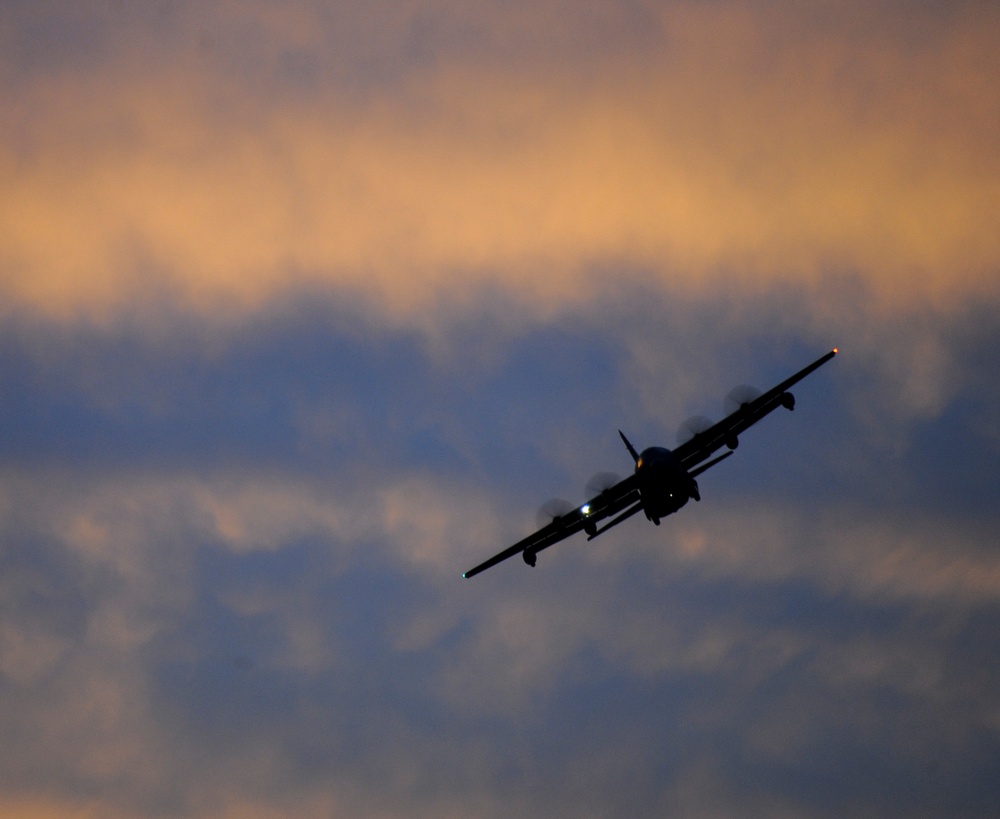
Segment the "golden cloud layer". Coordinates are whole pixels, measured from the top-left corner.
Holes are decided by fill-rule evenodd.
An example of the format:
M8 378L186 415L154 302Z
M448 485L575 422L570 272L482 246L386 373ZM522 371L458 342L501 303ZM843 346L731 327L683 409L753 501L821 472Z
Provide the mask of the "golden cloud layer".
M289 290L317 286L363 293L403 316L437 302L472 299L483 287L500 288L543 306L588 300L603 290L594 268L643 270L667 288L767 287L777 282L815 283L825 270L859 272L890 304L934 299L953 303L996 291L1000 257L1000 197L998 13L993 8L972 12L921 38L864 16L875 33L848 30L845 20L857 10L834 8L831 27L739 4L674 7L659 14L664 46L604 55L590 68L583 53L548 61L534 54L515 66L455 57L422 67L362 95L339 87L283 96L240 79L233 68L186 54L145 62L125 51L97 68L26 79L6 113L0 153L0 290L8 304L52 315L103 314L168 295L198 309L256 309ZM317 55L325 46L300 15L264 27L271 59L288 51Z

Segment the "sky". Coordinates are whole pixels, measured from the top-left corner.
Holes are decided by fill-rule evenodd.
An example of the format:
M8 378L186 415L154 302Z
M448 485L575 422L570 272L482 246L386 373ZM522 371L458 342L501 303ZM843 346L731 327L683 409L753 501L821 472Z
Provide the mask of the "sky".
M0 814L11 817L459 817L992 816L1000 796L1000 408L1000 8L996 3L547 0L525 3L437 0L66 2L5 0L0 16ZM537 509L554 496L580 503L593 473L631 469L617 429L641 447L673 444L686 417L722 417L724 395L737 384L768 388L837 345L840 355L797 386L795 412L777 411L743 436L737 454L699 479L702 497L655 528L638 516L591 543L579 536L542 553L534 570L515 559L467 581L460 574L534 530Z

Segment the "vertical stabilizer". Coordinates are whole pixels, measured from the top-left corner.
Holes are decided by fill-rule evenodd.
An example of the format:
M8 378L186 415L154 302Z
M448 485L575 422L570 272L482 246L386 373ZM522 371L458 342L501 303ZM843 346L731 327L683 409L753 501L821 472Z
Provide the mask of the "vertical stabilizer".
M627 449L632 457L634 462L637 464L639 459L639 455L633 446L622 431L619 429L619 433Z

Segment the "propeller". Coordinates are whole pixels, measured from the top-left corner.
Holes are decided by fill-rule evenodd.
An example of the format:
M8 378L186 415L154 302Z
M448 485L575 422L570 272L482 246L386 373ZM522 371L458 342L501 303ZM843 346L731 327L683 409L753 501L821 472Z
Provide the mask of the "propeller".
M699 433L703 432L712 426L714 422L710 419L704 416L695 416L688 419L681 424L677 432L677 438L678 444L683 444L695 437Z
M587 497L592 497L610 488L622 480L621 476L616 473L607 471L597 473L590 478L586 485Z
M725 397L723 404L724 411L726 416L738 411L743 405L751 402L757 398L762 394L760 390L750 385L743 384L733 388Z
M539 509L536 516L537 524L541 528L575 508L569 501L558 498L554 498L545 502Z

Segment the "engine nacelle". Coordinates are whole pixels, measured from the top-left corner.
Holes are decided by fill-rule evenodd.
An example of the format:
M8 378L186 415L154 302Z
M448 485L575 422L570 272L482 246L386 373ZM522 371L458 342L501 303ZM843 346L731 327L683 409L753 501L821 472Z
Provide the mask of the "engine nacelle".
M780 397L780 402L782 406L788 410L794 410L795 403L795 399L793 394L789 392L785 392Z
M531 549L526 549L522 552L522 556L526 564L532 567L535 567L537 560L537 556L535 551Z

